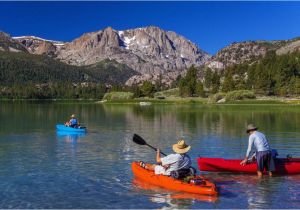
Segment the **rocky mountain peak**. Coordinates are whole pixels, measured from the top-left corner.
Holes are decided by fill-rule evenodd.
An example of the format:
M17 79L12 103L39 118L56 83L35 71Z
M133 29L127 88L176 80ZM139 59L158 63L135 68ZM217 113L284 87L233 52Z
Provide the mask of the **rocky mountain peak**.
M12 37L10 35L4 32L0 31L0 39L9 39Z
M239 42L235 42L225 47L218 51L216 55L212 57L212 59L207 62L206 65L214 69L220 70L232 65L252 62L264 57L269 51L274 51L278 55L294 52L300 50L300 38L296 39L286 40L264 41L266 40L249 41Z
M68 43L64 43L58 47L57 42L50 42L52 45L37 41L32 45L32 39L23 40L19 38L20 42L29 48L31 53L38 54L42 53L51 54L62 61L72 65L88 65L93 64L105 59L115 60L120 63L128 65L131 68L142 74L159 75L170 71L174 71L180 74L182 70L186 69L192 65L199 66L203 65L211 56L198 48L195 44L174 32L166 31L154 26L148 27L119 31L109 27L95 32L85 33L80 37Z
M200 66L209 60L211 56L200 49L190 41L172 31L167 31L155 26L148 26L148 27L125 30L116 30L110 27L94 32L86 33L70 42L61 42L49 40L31 36L15 37L14 39L27 48L30 53L37 54L46 54L68 64L81 66L82 65L90 65L106 59L114 60L118 62L126 65L139 73L134 81L138 82L143 79L144 74L150 75L154 78L159 78L161 74L168 82L171 74L173 79L184 71L184 70L193 65Z
M0 51L4 51L23 52L35 54L45 54L68 64L79 66L84 66L96 64L104 60L115 61L132 69L137 73L126 82L127 85L137 84L147 80L154 82L159 79L165 84L170 85L180 75L184 74L187 68L193 65L197 67L204 65L215 70L222 70L229 66L244 63L252 63L265 56L269 51L273 51L280 55L293 52L300 50L300 38L288 40L266 41L262 40L254 41L235 42L217 52L213 57L202 50L192 42L184 37L172 31L167 31L155 26L149 26L145 27L125 30L118 30L108 27L98 31L86 33L79 37L69 42L63 42L45 39L33 36L10 37L8 33L0 32Z
M13 39L10 35L4 32L0 31L0 51L18 52L27 52L27 51L26 47L25 47L17 41Z
M47 40L39 37L33 36L21 36L19 37L13 37L13 39L17 41L27 48L27 50L32 54L37 54L39 55L44 54L48 55L52 57L55 56L55 52L56 52L58 48L62 47L64 44L63 42L51 40Z

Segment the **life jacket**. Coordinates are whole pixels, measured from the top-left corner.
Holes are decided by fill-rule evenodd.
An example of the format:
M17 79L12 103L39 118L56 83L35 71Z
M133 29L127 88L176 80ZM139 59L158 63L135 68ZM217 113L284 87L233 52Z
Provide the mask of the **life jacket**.
M72 118L70 121L70 126L73 127L78 125L78 122L76 118Z

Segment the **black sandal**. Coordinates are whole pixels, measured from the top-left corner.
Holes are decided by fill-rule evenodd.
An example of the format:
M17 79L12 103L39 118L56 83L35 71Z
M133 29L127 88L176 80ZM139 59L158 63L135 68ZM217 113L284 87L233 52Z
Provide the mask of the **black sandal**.
M146 164L142 161L139 162L140 167L144 168L145 170L146 168Z

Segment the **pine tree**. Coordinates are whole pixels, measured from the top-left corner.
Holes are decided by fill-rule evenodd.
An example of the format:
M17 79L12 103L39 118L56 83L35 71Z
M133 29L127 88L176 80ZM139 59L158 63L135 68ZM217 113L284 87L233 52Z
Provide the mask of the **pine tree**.
M150 81L146 81L142 84L141 89L142 96L153 97L154 97L155 87Z
M196 92L197 84L197 68L196 68L193 66L191 66L188 70L185 77L182 78L179 82L179 87L180 95L184 97L189 96L195 96Z
M210 68L206 68L204 71L204 86L208 89L210 90L211 89L212 81L212 74L213 74L211 69Z

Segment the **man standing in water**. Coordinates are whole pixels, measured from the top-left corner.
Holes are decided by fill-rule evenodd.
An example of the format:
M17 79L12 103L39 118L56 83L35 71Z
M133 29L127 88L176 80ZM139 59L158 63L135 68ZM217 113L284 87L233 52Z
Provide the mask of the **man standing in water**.
M253 144L256 150L257 169L257 173L258 177L262 177L263 171L265 168L267 172L268 170L269 176L272 176L272 171L276 170L275 169L274 162L268 142L264 134L258 131L257 132L258 128L252 124L247 125L247 131L246 131L249 135L249 140L248 147L245 159L239 164L243 165L243 166L247 164L248 158L252 149Z

